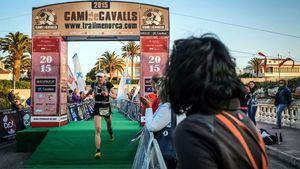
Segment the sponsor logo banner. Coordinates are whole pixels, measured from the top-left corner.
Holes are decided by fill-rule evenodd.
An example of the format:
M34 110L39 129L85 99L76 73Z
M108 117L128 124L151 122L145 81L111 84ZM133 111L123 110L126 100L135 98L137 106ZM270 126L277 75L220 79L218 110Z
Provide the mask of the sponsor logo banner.
M14 110L9 110L5 111L1 111L0 114L0 138L4 140L9 140L14 139L16 135L16 131L17 131L21 129L20 121L18 113Z
M56 4L45 7L37 8L33 9L32 16L32 21L33 25L32 28L33 35L44 36L87 36L91 35L93 36L98 35L107 36L139 36L141 31L169 31L169 13L167 8L136 3L120 2L69 2L71 3Z

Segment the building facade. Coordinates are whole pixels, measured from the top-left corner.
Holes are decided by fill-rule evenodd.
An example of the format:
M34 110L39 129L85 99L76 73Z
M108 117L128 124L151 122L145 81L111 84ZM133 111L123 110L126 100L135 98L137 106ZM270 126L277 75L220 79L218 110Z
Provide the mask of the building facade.
M258 77L263 78L276 78L280 79L282 78L287 79L291 78L300 77L300 63L298 62L294 62L294 67L293 65L293 61L290 60L285 62L285 63L280 66L279 65L286 59L267 59L266 70L265 69L265 61L263 60L260 65L259 68ZM252 68L251 70L250 68L250 74L253 76L251 77L256 77L257 75L257 71Z

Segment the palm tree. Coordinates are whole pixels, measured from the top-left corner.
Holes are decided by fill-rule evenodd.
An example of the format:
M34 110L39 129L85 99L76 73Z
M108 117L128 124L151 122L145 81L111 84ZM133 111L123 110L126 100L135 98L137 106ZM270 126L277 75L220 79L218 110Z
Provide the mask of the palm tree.
M262 59L258 58L252 58L248 63L253 69L256 73L256 77L258 77L259 71L261 67L261 65L260 65L262 61Z
M118 57L120 56L116 55L115 51L111 53L110 54L107 50L106 52L101 55L101 56L95 64L95 70L97 71L101 69L102 69L109 73L110 75L110 81L111 81L113 77L112 78L112 73L115 71L122 73L124 70L125 63L123 59L122 59Z
M3 53L7 52L9 55L5 58L10 58L8 62L9 63L11 64L13 72L14 77L14 81L19 81L20 77L20 71L22 67L22 63L21 61L24 54L31 52L31 40L29 36L19 32L17 32L14 34L10 32L5 38L1 38L0 40L1 44L1 49Z
M133 70L134 58L139 57L140 55L140 45L137 44L133 41L129 41L126 45L122 46L121 50L123 51L122 56L124 58L129 58L131 61L131 77L133 80Z

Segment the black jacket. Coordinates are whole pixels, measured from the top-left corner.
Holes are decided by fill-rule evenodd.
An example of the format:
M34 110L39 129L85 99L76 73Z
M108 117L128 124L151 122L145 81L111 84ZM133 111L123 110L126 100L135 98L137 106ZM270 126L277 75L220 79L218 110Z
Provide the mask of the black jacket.
M289 107L291 104L292 97L291 95L291 91L286 87L280 87L277 92L275 98L275 103L274 103L276 107L279 104L287 104Z
M252 168L244 150L239 142L233 134L228 130L224 124L217 120L215 115L204 115L197 113L187 117L184 121L182 121L176 129L174 137L174 142L176 151L178 158L178 168L181 169L248 169ZM262 166L262 152L259 147L251 136L239 128L249 147L259 168ZM231 114L240 119L243 117L241 121L253 131L253 133L257 133L255 127L247 116L237 110L236 112L231 112Z

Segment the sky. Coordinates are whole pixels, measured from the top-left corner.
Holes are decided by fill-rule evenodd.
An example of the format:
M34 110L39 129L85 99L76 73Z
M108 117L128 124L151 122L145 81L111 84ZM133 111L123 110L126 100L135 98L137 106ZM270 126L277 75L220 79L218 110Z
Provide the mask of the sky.
M233 57L235 57L238 68L242 68L246 67L249 60L254 57L260 57L254 54L262 52L268 56L276 58L278 54L283 57L290 57L299 62L300 62L300 0L253 0L249 1L227 0L142 0L137 1L133 0L129 2L138 2L151 4L169 8L170 16L170 45L172 46L173 41L177 39L193 36L199 36L205 33L213 33L217 35L230 50ZM10 32L20 31L31 36L31 17L32 7L37 7L57 3L70 1L64 0L1 0L0 13L0 37L3 37ZM97 59L106 51L116 51L117 54L121 55L120 49L123 44L120 42L69 42L68 47L69 63L72 70L72 56L77 52L84 76L93 67Z

